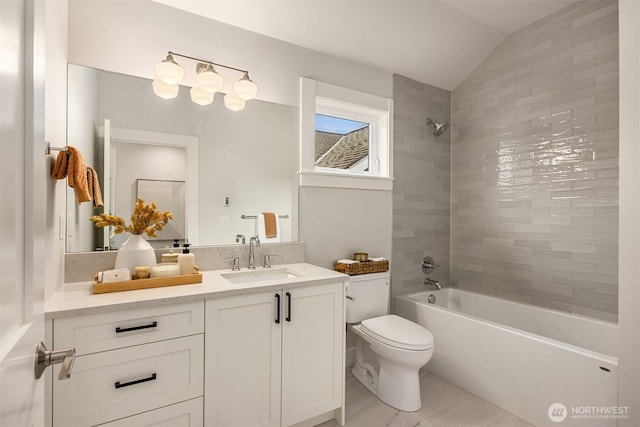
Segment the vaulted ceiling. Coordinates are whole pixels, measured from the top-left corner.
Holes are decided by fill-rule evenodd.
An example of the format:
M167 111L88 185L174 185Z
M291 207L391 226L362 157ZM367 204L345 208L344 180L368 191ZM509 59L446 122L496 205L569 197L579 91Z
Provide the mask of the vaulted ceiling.
M425 83L449 90L453 89L479 65L483 59L511 33L570 5L575 0L323 0L155 0L161 3L287 42L403 75Z

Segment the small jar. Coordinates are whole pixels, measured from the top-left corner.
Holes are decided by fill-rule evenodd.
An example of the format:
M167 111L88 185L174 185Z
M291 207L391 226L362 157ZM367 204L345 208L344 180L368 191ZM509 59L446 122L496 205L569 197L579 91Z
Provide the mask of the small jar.
M354 253L354 260L364 262L368 261L368 253Z

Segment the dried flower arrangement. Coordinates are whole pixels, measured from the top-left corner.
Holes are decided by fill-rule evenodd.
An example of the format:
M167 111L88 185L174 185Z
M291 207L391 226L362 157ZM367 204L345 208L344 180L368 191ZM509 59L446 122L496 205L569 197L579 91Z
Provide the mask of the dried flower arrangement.
M125 225L125 220L121 217L102 213L98 215L91 216L90 219L98 227L114 226L114 233L119 234L123 232L129 232L135 235L147 234L150 237L157 237L156 232L161 231L168 222L173 216L170 211L157 211L157 206L153 202L146 206L143 199L137 199L133 214L131 216L131 225Z

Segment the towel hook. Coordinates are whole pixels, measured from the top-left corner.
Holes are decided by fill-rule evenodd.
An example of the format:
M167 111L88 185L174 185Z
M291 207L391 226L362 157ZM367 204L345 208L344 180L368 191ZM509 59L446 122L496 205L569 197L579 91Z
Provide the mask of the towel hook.
M67 147L66 146L60 147L51 146L51 142L49 141L45 141L46 146L45 147L45 155L50 155L52 150L55 151L68 151Z

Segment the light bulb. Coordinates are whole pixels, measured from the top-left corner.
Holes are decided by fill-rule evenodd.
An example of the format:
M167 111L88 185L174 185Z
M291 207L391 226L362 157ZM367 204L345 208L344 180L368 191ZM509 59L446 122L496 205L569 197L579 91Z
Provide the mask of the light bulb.
M239 98L233 94L226 94L224 98L225 107L232 111L239 111L244 109L245 107L246 102L242 99Z
M178 94L179 88L178 84L169 85L165 83L161 80L155 79L157 80L153 80L152 85L154 93L159 97L165 99L171 99L175 98Z
M212 103L214 98L214 93L209 92L198 86L196 86L191 88L190 93L192 101L197 104L203 106L208 105Z
M159 63L155 65L156 78L168 85L180 84L183 80L184 74L184 69L174 61L173 56L169 54L166 59Z
M249 78L248 73L245 73L243 77L239 81L234 82L233 86L235 94L237 97L245 101L253 99L257 96L257 92L258 88L256 84Z
M199 87L208 92L213 93L218 91L222 88L223 82L223 78L216 72L211 64L199 63L196 68L196 80Z

